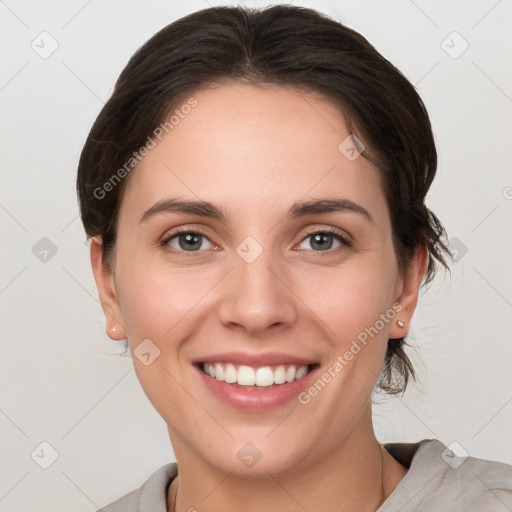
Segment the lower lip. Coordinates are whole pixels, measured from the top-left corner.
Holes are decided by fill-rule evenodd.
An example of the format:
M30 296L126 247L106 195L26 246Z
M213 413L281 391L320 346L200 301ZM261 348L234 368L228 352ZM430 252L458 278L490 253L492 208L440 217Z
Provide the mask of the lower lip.
M206 374L197 366L196 367L204 383L211 393L223 402L231 407L250 412L262 412L277 408L298 397L299 394L308 386L319 367L314 367L307 375L298 380L288 383L277 385L270 389L256 390L258 389L249 389L217 380Z

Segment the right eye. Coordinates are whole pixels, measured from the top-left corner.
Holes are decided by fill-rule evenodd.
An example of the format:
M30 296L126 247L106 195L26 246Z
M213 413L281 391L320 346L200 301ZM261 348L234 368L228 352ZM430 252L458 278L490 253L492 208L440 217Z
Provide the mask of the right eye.
M212 246L213 244L203 232L196 230L180 229L164 239L162 242L162 246L166 248L171 252L181 253L186 252L190 253L199 252L202 250L206 250L203 246L206 239Z

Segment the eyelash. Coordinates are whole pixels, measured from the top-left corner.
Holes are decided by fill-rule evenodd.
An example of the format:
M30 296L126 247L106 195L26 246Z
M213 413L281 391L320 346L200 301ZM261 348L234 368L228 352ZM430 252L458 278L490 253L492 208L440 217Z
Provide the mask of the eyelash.
M336 230L332 228L327 228L323 229L315 229L308 231L305 235L301 240L301 243L305 241L308 238L313 236L317 234L327 234L331 235L340 242L345 247L341 247L334 249L329 249L325 251L316 251L310 250L314 253L320 255L324 253L328 255L338 252L344 248L352 246L352 242L346 237L342 235Z
M207 234L196 228L193 230L185 228L180 228L162 241L161 246L171 253L185 254L191 257L198 256L196 254L204 251L187 251L177 250L173 248L169 248L168 242L182 234L189 234L200 235L207 239L210 243L214 243L209 238ZM343 236L337 231L331 228L327 228L323 229L318 229L307 232L305 236L301 239L300 244L308 238L318 234L327 234L331 235L339 241L347 248L352 246L352 242L348 238ZM329 249L325 251L310 251L317 254L327 253L325 254L329 255L336 253L344 248L340 247L333 250Z

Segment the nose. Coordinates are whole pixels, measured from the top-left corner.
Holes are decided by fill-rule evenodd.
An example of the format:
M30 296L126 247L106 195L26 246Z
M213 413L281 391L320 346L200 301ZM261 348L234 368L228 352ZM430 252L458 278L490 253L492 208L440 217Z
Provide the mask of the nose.
M223 282L223 293L219 316L224 326L231 329L245 330L248 334L257 335L271 329L274 334L278 328L284 329L294 324L298 317L297 305L298 299L291 288L287 274L284 269L273 264L271 251L264 250L256 260L249 263L241 257L236 256L235 267L227 276L228 282Z

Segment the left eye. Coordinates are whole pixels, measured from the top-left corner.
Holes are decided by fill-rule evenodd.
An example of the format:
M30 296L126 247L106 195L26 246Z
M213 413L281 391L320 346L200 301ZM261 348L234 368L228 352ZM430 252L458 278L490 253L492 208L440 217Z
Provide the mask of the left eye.
M303 239L301 243L305 242L306 240L311 239L310 245L311 245L313 251L318 252L324 252L332 248L333 244L333 239L339 242L340 246L349 246L350 244L346 239L336 232L328 230L318 231L310 233Z

